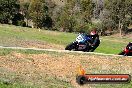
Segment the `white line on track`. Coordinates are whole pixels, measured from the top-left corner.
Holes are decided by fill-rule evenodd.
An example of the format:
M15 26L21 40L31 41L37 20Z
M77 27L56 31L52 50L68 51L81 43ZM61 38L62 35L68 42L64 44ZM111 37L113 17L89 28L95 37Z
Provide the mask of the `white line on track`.
M58 52L72 53L76 53L85 54L92 54L99 55L110 56L114 56L123 57L121 55L109 54L100 53L94 52L89 52L75 51L61 50L47 49L36 48L32 48L18 47L12 47L4 46L0 46L0 48L7 49L14 49L27 50L31 50L44 51ZM128 57L132 57L132 56L128 56Z

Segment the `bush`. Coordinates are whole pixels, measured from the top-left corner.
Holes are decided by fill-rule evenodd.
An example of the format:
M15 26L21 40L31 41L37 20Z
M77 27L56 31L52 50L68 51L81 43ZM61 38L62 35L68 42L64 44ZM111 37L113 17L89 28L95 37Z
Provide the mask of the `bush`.
M17 26L27 27L26 26L26 22L22 20L20 21L18 21Z
M53 23L52 18L48 15L46 15L45 18L42 19L42 26L50 29L51 28L52 28Z
M116 24L113 20L103 19L103 21L99 23L96 24L96 28L97 26L99 33L100 31L101 35L107 35L106 32L111 32L116 29L117 29L117 25Z
M74 31L74 27L76 24L76 20L74 16L74 15L71 14L71 11L69 11L68 6L63 8L57 13L54 23L55 21L55 26L56 28L60 28L60 30L59 31L72 32Z
M19 9L20 6L17 2L17 0L0 0L0 23L8 24L12 18L15 14L16 13L20 10Z

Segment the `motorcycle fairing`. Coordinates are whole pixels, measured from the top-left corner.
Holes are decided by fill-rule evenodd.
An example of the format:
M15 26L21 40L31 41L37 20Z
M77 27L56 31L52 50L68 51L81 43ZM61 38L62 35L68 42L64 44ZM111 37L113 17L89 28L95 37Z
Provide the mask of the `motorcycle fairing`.
M90 37L87 36L83 34L81 34L77 36L76 41L80 43L81 41L81 43L85 43L86 41L91 40Z

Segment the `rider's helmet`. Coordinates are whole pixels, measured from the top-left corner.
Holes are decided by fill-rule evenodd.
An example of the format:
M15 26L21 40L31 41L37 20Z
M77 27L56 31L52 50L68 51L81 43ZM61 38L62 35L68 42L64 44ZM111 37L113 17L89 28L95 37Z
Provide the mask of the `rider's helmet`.
M96 30L92 30L90 33L91 37L95 37L97 34Z
M132 50L132 42L129 42L129 43L126 48L130 50Z
M93 36L97 34L98 33L94 30L90 32L90 35L94 35Z

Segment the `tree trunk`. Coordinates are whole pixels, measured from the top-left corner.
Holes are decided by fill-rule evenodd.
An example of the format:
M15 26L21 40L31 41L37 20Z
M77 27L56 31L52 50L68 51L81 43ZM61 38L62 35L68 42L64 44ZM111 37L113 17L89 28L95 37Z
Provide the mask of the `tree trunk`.
M28 18L26 19L27 21L27 25L26 25L28 28Z
M120 37L122 37L122 32L121 23L119 19L118 29L120 34Z

